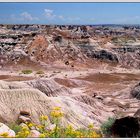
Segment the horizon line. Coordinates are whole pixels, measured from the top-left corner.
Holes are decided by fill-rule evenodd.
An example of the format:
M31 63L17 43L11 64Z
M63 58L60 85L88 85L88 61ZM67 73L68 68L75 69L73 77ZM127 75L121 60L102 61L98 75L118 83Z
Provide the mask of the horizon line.
M32 23L14 23L8 24L10 23L6 24L8 23L0 23L0 25L41 25L54 26L103 26L101 25L106 26L110 25L123 26L140 26L140 24L121 24L109 23L105 24L107 23L103 24L105 23L101 24L103 23L95 24L46 24Z

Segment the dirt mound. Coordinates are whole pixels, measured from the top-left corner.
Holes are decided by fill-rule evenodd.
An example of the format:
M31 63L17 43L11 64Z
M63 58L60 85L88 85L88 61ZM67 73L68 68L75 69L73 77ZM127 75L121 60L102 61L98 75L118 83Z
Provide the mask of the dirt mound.
M54 97L59 96L67 96L73 93L67 88L60 85L53 80L52 79L46 80L48 79L40 79L38 80L28 81L27 84L34 88L35 88L46 94L48 96L56 96Z
M65 116L63 121L63 125L66 125L67 123L71 124L75 127L84 127L89 126L87 125L93 121L90 118L90 116L91 108L68 97L49 97L40 91L36 89L30 88L32 87L27 88L26 89L24 85L22 88L14 89L15 88L10 89L9 87L9 83L1 81L2 88L0 90L0 97L1 102L0 105L1 109L0 114L0 121L3 122L8 123L15 122L17 119L20 112L25 110L29 112L31 114L33 122L39 123L38 117L43 114L45 115L49 115L50 112L53 107L58 106L62 108L62 110L66 116ZM15 87L16 86L16 82L14 82ZM85 117L83 113L83 112L85 112Z

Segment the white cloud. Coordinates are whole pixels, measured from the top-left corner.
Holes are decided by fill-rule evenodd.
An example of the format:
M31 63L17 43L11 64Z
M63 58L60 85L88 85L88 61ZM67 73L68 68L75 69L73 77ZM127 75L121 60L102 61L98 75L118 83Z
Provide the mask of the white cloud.
M14 21L19 21L19 22L23 21L27 21L31 22L32 21L39 20L39 18L33 16L29 13L28 12L24 12L18 15L16 15L12 14L10 17L11 20Z
M54 10L50 9L44 9L44 13L45 17L49 20L52 20L57 19L62 20L66 22L70 22L69 21L71 22L74 21L78 21L81 19L78 17L65 17L62 15L56 15L54 14Z
M54 13L54 11L50 9L44 9L45 14L44 14L46 18L48 18L50 20L55 18L56 16Z
M21 18L23 18L23 20L30 20L28 21L38 20L38 18L37 17L33 17L30 13L26 12L24 12L20 14Z
M53 10L49 9L48 9L43 10L47 13L53 13Z

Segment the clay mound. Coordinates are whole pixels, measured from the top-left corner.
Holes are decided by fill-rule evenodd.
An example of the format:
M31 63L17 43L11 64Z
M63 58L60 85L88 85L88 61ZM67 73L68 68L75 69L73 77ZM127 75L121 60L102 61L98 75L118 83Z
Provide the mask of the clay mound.
M40 61L45 59L46 58L45 53L46 55L46 51L47 49L49 44L48 41L43 34L41 35L36 35L32 41L31 42L30 44L29 42L27 49L26 47L26 52L29 56L37 61L39 61L40 59Z
M29 88L30 88L30 86L23 82L7 82L0 80L0 89L3 90L7 90L12 89L10 90L16 89Z
M20 89L12 89L12 91L9 87L9 83L1 81L0 98L0 108L1 106L0 115L0 121L6 123L10 123L16 121L20 112L25 110L31 114L31 118L34 122L39 123L38 119L40 115L44 114L45 115L49 115L50 112L52 108L57 106L61 107L63 112L64 112L64 118L62 124L63 125L70 124L75 127L87 127L89 123L93 122L91 118L90 118L92 115L91 110L93 109L89 106L74 100L69 97L49 97L47 96L43 93L36 89L31 88L25 88L25 83L22 88L21 86L20 88L21 84L16 87ZM100 124L95 121L95 125L97 126ZM17 85L15 81L13 85Z
M0 121L6 123L10 123L16 121L21 110L22 111L26 111L30 113L32 118L32 122L39 123L38 119L40 115L44 114L48 116L52 108L57 106L61 107L65 115L63 120L62 125L70 124L77 128L82 127L86 127L89 123L93 122L96 127L98 127L111 116L123 114L124 116L133 115L139 107L137 100L126 98L127 99L122 98L122 94L117 96L114 100L114 97L110 95L103 95L105 96L98 95L94 96L82 93L85 89L80 89L74 88L70 91L69 87L64 87L56 82L52 79L46 80L48 79L40 79L36 80L22 82L8 82L0 81L0 105L1 109L0 114Z
M81 95L78 95L73 97L73 99L78 100L76 101L83 102L85 104L90 106L91 108L92 106L92 113L95 115L91 115L95 117L92 119L97 119L95 120L101 123L101 124L109 118L109 116L114 116L113 110L114 112L115 108L113 107L111 107L104 104L103 103L101 100L101 99L94 98L85 94Z
M46 36L41 35L37 35L28 47L28 52L32 55L33 54L37 55L36 54L40 52L40 53L45 51L45 50L48 46L48 42L46 38L44 37Z
M46 80L48 79L38 79L40 80L36 80L28 81L27 84L34 88L35 88L46 94L48 96L64 96L62 95L66 96L72 94L72 93L69 89L65 87L60 85L57 83L52 79Z

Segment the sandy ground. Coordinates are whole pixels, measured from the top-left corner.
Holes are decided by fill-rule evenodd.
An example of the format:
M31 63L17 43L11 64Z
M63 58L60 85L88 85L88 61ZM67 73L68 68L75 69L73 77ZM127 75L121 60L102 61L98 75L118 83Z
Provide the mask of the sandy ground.
M107 67L103 67L102 69L97 67L96 69L89 68L77 69L74 68L69 70L64 68L59 69L55 68L57 69L54 68L46 70L42 70L44 71L44 74L40 75L35 73L38 71L34 71L30 74L22 74L20 70L18 71L16 71L0 70L0 80L8 79L9 77L12 81L12 76L14 80L14 78L16 78L20 79L20 76L24 81L24 78L28 80L28 79L30 80L31 79L44 77L47 78L72 78L87 77L85 78L89 80L87 81L95 80L95 82L101 81L105 79L109 82L111 79L111 83L112 82L116 80L119 81L120 78L120 76L123 81L127 81L136 80L140 79L140 70L132 69L128 69L117 67L110 69Z
M113 114L112 110L115 110L117 114L126 115L132 115L136 112L139 107L139 101L135 99L130 98L130 92L131 88L137 84L140 80L140 71L138 70L130 70L118 67L99 67L93 68L65 69L65 67L61 67L61 68L57 66L57 67L54 68L52 67L44 70L44 74L40 75L35 73L38 71L33 69L33 73L29 74L23 74L22 75L21 70L17 71L0 70L0 80L9 81L25 81L35 79L47 79L51 81L52 79L59 84L59 86L64 88L63 86L67 87L67 89L71 91L72 94L64 95L66 96L62 95L60 91L60 97L64 97L66 98L68 96L73 99L80 102L73 108L77 110L79 103L85 103L85 105L87 105L92 104L89 106L93 107L93 110L99 112L99 114L105 111L103 109L108 110L100 116L96 116L100 120L105 120L107 119L103 117L108 114ZM92 96L95 94L103 98L103 103L97 98ZM130 108L125 109L125 104L131 104ZM71 102L71 106L69 108L74 105ZM107 102L109 98L110 102ZM53 97L54 99L58 97Z

